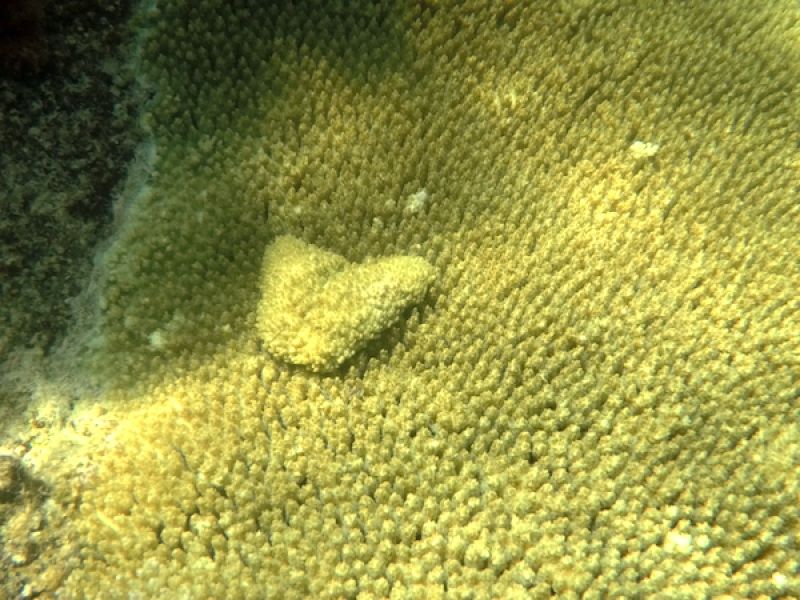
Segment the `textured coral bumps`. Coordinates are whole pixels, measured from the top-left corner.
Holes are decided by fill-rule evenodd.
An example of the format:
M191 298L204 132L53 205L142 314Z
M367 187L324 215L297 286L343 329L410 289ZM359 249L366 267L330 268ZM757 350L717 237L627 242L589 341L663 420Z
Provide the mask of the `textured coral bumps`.
M65 563L64 584L37 586L58 598L202 598L318 600L553 598L800 598L800 432L798 422L800 231L796 200L800 75L797 2L484 2L285 2L163 1L150 13L143 68L158 92L143 110L157 144L152 187L103 262L107 281L102 373L127 373L121 391L85 399L84 421L69 415L64 431L87 440L64 467L42 460L58 494L60 559L32 561L40 571ZM378 259L410 253L426 257L436 268L436 310L411 309L415 288L399 285L428 271L420 259ZM378 338L346 359L373 330ZM286 369L275 356L308 365ZM333 374L313 371L343 361Z
M316 371L334 370L372 339L397 321L405 309L421 301L435 276L434 268L425 260L419 257L393 256L369 260L361 264L350 263L343 257L303 242L291 236L281 236L266 248L261 275L261 300L258 310L259 333L267 349L276 357L291 363L307 366Z

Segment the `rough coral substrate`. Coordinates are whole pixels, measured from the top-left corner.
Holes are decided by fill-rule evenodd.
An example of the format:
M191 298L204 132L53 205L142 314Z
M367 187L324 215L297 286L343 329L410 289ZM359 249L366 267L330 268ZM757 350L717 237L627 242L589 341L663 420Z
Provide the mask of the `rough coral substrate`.
M53 490L63 516L63 578L48 590L62 598L412 598L799 597L800 383L800 220L798 216L798 10L795 2L368 2L220 2L163 2L144 8L150 32L142 68L160 91L145 117L159 149L152 183L100 265L104 274L93 376L107 387L98 400L78 402L73 418L77 448L67 462L28 461L53 480L69 465L76 476ZM435 302L420 305L336 375L305 372L275 361L259 347L257 316L262 248L278 235L292 235L358 263L371 256L423 256L437 271Z

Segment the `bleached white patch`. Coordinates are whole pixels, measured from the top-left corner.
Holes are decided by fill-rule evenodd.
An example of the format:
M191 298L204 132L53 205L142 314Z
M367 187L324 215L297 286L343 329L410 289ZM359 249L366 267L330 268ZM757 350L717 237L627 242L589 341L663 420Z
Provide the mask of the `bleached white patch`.
M166 344L166 339L163 330L155 330L147 337L151 347L158 350L163 348Z
M654 156L660 148L660 144L645 142L640 140L636 140L631 145L629 149L635 158L648 158Z
M671 531L666 535L663 546L664 545L665 550L683 554L691 552L692 547L692 536L688 534L675 531Z
M785 588L788 583L788 578L782 573L777 572L772 575L771 581L772 579L773 584L779 588Z
M420 212L425 206L430 196L426 189L424 188L409 195L406 200L405 208L405 212L412 213L412 214Z

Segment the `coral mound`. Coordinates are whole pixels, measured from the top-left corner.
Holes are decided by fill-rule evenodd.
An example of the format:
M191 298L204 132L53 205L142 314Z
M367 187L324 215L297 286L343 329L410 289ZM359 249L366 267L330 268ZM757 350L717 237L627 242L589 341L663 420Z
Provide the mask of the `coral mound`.
M334 369L348 359L371 339L397 321L404 309L419 302L434 279L434 269L426 260L417 257L395 256L372 260L359 264L349 263L345 258L301 241L291 236L282 236L270 245L265 252L261 277L262 300L259 306L258 323L259 332L268 350L278 358L319 371Z

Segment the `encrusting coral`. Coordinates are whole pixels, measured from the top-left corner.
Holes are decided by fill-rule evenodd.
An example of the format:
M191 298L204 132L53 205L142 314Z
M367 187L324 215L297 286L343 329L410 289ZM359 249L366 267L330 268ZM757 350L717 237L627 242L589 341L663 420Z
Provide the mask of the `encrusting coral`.
M40 592L63 598L788 598L800 596L800 305L800 207L798 6L795 1L653 2L626 0L538 2L286 2L181 0L142 5L142 73L158 92L143 116L156 144L152 181L127 211L126 223L98 262L98 322L87 365L100 397L78 401L71 420L81 441L65 463L28 460L28 468L53 483L51 502L61 513L63 578ZM331 373L293 367L262 348L259 328L274 317L259 310L264 247L297 238L290 262L316 256L356 267L371 257L414 256L423 279L436 270L429 301L408 303L396 327L370 327L376 337ZM286 303L321 297L316 275L301 290L286 288ZM331 330L349 318L341 306L330 307ZM310 360L325 365L340 349Z
M416 257L394 256L369 261L363 264L352 265L342 257L307 244L290 236L281 236L266 248L261 275L261 299L257 313L258 331L268 350L276 357L320 371L335 369L373 338L397 321L402 311L419 302L435 277L434 269L423 259Z

